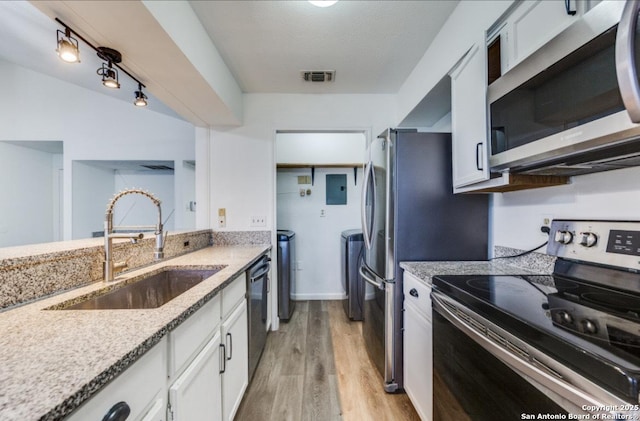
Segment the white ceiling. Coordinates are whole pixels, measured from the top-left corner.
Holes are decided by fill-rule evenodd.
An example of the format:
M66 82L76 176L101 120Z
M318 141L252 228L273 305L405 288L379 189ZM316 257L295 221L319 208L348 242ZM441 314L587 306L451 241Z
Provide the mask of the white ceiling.
M420 59L458 2L452 1L366 1L344 0L329 8L318 8L305 1L189 1L191 6L243 93L396 93ZM224 106L216 87L206 85L205 75L200 75L186 52L179 56L170 34L162 33L163 23L154 22L151 12L139 0L102 2L80 1L0 1L0 58L128 102L132 101L136 86L125 76L121 74L122 89L116 91L103 88L94 70L102 64L90 48L80 43L82 64L69 65L61 62L55 55L55 30L62 27L51 19L58 16L96 45L105 45L123 51L123 66L130 70L148 86L146 92L150 97L150 109L186 119L198 125L233 123ZM301 81L300 70L336 70L335 83L306 83ZM132 28L131 22L143 22L140 28ZM172 74L181 77L178 81L169 81Z
M364 1L343 0L330 7L320 9L306 1L206 1L191 0L191 5L244 92L255 93L396 93L420 59L458 2L454 1ZM302 82L300 74L301 70L336 70L335 82L324 84Z

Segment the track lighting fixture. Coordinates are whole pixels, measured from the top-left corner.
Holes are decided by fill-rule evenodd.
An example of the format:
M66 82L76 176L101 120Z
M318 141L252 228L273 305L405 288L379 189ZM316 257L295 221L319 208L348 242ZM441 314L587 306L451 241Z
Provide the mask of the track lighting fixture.
M101 67L97 69L97 74L102 75L102 82L105 87L116 89L120 89L119 77L117 69L113 68L113 64L121 63L122 58L121 54L116 50L106 47L97 47L97 56L106 61Z
M135 96L134 105L140 107L145 107L148 105L147 100L147 96L143 93L142 89L147 87L139 81L139 80L118 64L122 62L122 56L120 52L114 49L102 46L98 47L94 46L84 38L59 19L54 19L65 28L65 31L57 30L57 42L58 46L57 51L60 58L66 62L79 62L79 51L78 40L70 36L72 33L90 47L95 50L99 58L104 61L101 67L97 69L96 73L102 77L102 82L104 86L112 89L119 89L121 85L119 81L119 69L123 72L138 84L138 89L134 93Z
M78 43L77 39L71 37L71 32L69 28L65 28L64 34L61 30L57 30L57 47L56 51L61 59L66 62L70 63L74 63L79 62L79 52Z
M139 90L135 91L135 96L134 105L140 107L146 107L147 105L147 97L142 91L142 85L140 84L138 85L138 89Z

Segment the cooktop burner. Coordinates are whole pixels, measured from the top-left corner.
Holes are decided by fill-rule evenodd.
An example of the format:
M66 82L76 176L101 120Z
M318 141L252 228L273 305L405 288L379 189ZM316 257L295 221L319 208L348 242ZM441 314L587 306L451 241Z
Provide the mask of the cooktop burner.
M433 288L459 301L474 312L508 331L528 343L570 366L598 383L607 383L625 397L632 395L637 399L636 388L629 392L629 384L640 385L640 321L627 315L635 314L640 298L614 290L577 281L538 275L500 275L496 276L438 276L433 279Z

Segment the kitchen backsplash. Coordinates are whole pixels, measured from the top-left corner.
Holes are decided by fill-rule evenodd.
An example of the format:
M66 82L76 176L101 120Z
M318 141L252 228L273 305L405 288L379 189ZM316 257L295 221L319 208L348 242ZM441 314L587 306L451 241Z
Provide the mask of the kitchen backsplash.
M81 247L58 250L61 243L33 246L34 254L8 257L0 259L0 309L2 309L90 283L103 280L104 245L100 239L83 243ZM114 241L113 252L115 261L126 261L130 270L152 263L155 244L155 238L151 236L133 244L128 241ZM209 229L199 231L169 234L166 239L164 250L166 258L173 257L203 248L212 244L212 233ZM28 246L23 250L29 250Z
M494 258L500 258L504 262L514 266L527 269L539 273L552 273L556 258L552 256L540 253L533 252L522 256L514 257L508 257L523 253L523 250L499 246L494 246Z

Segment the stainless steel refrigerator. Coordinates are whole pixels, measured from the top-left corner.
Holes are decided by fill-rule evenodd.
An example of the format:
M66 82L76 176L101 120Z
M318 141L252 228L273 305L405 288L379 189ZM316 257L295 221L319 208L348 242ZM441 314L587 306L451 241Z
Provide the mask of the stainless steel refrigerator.
M488 248L488 196L479 194L452 194L451 134L445 133L419 133L415 130L389 129L372 141L369 147L369 160L365 168L362 196L362 220L365 251L360 271L367 282L373 285L375 293L365 295L363 331L366 347L371 359L383 375L386 392L403 390L403 287L402 271L399 267L400 261L433 261L486 260Z

